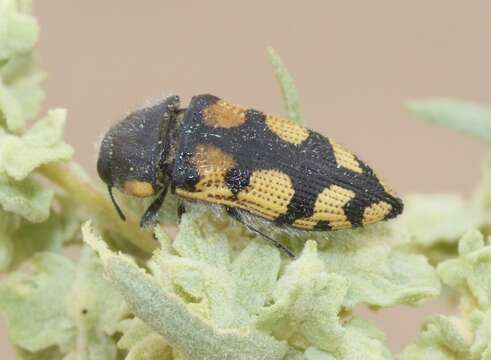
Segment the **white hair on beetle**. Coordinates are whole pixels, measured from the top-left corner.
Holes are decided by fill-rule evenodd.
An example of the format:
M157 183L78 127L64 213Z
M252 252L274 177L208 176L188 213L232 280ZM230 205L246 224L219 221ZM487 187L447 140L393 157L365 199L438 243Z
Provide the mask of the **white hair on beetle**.
M148 98L148 97L144 99L144 100L140 102L141 104L135 111L136 111L147 108L157 105L169 97L174 96L175 96L175 93L168 93L166 94L161 94L163 95Z

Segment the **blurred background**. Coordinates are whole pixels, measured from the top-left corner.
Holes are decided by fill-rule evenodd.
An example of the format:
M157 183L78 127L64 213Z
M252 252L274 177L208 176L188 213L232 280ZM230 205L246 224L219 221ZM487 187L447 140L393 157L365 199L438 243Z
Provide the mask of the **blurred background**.
M268 60L266 47L271 45L279 52L295 79L302 98L302 108L307 126L335 139L359 155L401 193L447 191L469 193L479 178L479 163L486 153L486 146L478 141L419 121L404 109L403 102L408 99L442 96L489 102L491 89L490 1L449 2L444 0L399 2L384 0L372 2L311 1L307 2L250 0L246 2L216 1L129 1L125 0L87 1L52 0L36 3L35 10L41 25L41 37L38 48L39 61L49 75L45 85L47 96L42 112L54 107L66 107L69 113L66 138L76 149L75 159L94 177L98 142L107 127L146 101L177 93L185 105L194 94L211 93L236 103L279 115L285 115L281 97ZM420 309L404 308L384 310L368 315L386 332L390 349L397 351L414 338L424 317L431 313L453 311L446 303L434 302ZM0 322L0 359L15 359Z

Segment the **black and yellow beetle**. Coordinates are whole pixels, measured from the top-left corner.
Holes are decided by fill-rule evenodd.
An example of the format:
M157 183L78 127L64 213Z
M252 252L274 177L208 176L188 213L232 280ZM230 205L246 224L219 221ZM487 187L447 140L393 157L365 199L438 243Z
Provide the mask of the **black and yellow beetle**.
M193 97L188 108L180 108L178 96L171 96L156 105L133 112L109 130L102 141L97 167L99 175L108 187L111 198L120 216L124 217L112 195L112 187L137 197L157 196L141 219L141 226L147 225L159 211L169 187L180 199L222 206L235 218L253 230L273 241L291 255L289 251L256 228L250 219L263 219L277 226L302 230L325 231L351 228L393 218L402 212L403 203L374 172L354 155L332 140L288 120L231 104L211 95L199 95Z

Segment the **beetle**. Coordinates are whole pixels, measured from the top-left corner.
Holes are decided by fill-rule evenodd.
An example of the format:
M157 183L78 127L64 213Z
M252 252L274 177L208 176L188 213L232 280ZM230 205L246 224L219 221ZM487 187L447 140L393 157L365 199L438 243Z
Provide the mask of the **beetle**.
M280 228L304 231L330 231L357 227L396 217L403 211L403 202L370 168L355 155L331 139L286 119L235 105L209 94L192 97L188 108L181 108L179 98L171 95L155 105L135 111L109 129L101 143L97 166L99 176L106 183L112 202L123 220L125 216L112 195L113 186L130 196L155 198L142 217L140 223L142 227L147 226L159 211L169 190L185 202L196 202L225 208L230 215L253 231L272 241L289 255L293 255L286 247L258 229L255 220L261 220Z

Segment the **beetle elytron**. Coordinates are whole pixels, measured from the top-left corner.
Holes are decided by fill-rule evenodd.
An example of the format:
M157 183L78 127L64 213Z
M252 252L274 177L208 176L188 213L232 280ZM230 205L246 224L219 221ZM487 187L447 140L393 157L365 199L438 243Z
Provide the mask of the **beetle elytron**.
M171 96L153 106L135 111L109 130L102 141L97 167L99 175L108 187L111 198L120 216L124 218L111 193L113 186L127 194L139 197L157 196L141 219L141 226L149 224L160 208L169 188L181 199L222 206L235 218L253 230L274 241L254 227L250 219L263 219L278 226L302 230L324 231L351 228L393 218L402 212L403 203L374 172L354 155L332 140L288 120L231 104L211 95L200 95L193 97L188 108L180 108L178 96Z

